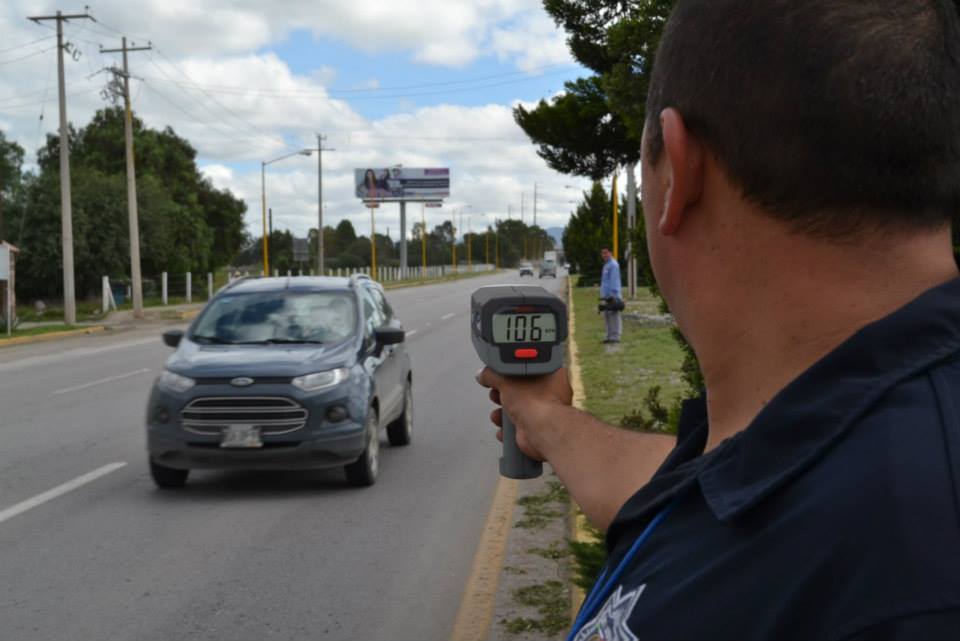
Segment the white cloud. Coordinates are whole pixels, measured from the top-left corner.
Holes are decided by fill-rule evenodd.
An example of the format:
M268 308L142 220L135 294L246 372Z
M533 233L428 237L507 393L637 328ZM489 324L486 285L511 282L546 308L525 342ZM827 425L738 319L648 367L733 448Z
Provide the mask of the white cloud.
M507 215L508 204L517 218L525 192L527 221L531 220L534 182L539 182L538 221L542 226L563 225L586 183L550 171L512 118L512 105L494 104L472 107L450 104L418 109L400 102L403 112L373 120L363 117L346 102L329 96L325 88L338 74L349 77L349 69L318 68L302 74L294 73L285 61L263 49L295 29L308 29L319 36L335 38L357 48L400 51L420 61L444 65L465 64L478 55L495 55L527 71L568 60L562 34L556 30L536 0L425 1L413 5L384 0L317 2L278 0L268 6L252 0L153 0L134 2L111 0L95 2L90 11L106 24L137 34L150 34L160 51L131 54L134 96L136 113L151 128L172 127L198 149L202 174L246 200L248 229L257 234L260 226L260 162L303 147L316 147L315 132L324 132L333 151L324 154L324 198L328 225L349 218L361 233L369 233L369 214L353 195L353 168L372 165L449 166L452 172L452 197L442 210L426 210L430 226L449 216L452 208L469 204L475 228ZM6 66L13 53L0 54L0 129L19 142L31 160L45 133L57 131L55 53L50 50ZM277 229L287 227L300 235L317 222L317 166L315 157L293 157L267 167L267 195ZM105 62L97 53L97 43L119 44L119 36L102 25L74 21L66 26L67 37L84 52L79 61L66 61L69 119L84 124L104 103L99 94L107 77L95 74ZM53 34L23 17L52 11L53 5L37 0L0 2L0 50ZM388 205L377 211L378 228L398 237L398 206ZM53 43L49 40L25 47L21 54L42 50ZM419 207L412 206L409 225L420 218ZM363 84L371 87L380 80L373 77ZM231 92L239 86L258 91Z
M518 68L524 71L531 72L549 65L572 63L567 46L565 33L557 28L551 19L543 12L531 12L524 15L510 28L497 28L493 30L490 40L490 49L502 60L515 60Z

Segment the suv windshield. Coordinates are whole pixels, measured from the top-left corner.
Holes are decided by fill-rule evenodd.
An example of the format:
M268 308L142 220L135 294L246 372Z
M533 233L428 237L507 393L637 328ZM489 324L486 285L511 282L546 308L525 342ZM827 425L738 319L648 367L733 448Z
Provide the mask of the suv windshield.
M296 293L282 291L223 295L214 300L204 312L191 336L192 340L202 343L231 344L240 343L328 343L340 341L352 335L357 327L356 309L351 295L339 292L310 292Z

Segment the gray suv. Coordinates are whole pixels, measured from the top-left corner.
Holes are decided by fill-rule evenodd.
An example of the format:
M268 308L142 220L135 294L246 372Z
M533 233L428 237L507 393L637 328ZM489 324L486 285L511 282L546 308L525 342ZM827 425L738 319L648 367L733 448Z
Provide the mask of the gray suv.
M411 442L413 423L412 378L410 358L403 344L405 333L378 284L364 276L350 278L264 278L237 281L219 292L186 331L171 330L163 334L165 344L176 348L152 389L147 408L147 442L151 475L158 487L182 487L192 469L290 470L343 466L348 480L354 485L371 486L378 476L380 435L384 429L391 446L407 445Z

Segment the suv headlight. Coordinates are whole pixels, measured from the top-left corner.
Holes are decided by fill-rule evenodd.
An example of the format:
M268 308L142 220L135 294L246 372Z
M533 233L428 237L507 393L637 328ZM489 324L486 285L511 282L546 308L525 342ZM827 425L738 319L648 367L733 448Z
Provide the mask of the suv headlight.
M304 391L315 391L335 386L348 378L350 371L346 368L338 368L336 369L304 375L294 378L291 382L293 385Z
M181 393L190 390L195 384L195 380L191 378L180 375L168 370L164 370L161 374L159 380L160 385L172 391Z

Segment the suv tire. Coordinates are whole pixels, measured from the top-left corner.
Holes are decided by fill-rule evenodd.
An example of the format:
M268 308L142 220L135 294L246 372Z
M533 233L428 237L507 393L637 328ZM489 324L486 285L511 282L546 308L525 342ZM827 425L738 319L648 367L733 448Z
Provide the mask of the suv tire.
M408 381L405 386L403 411L397 419L388 425L387 430L388 439L391 446L402 446L409 445L412 439L413 424L414 418L412 387L410 382Z
M158 464L151 459L149 462L151 477L158 488L168 489L169 488L179 488L184 486L191 470L169 468Z
M345 466L344 470L347 481L352 485L359 487L365 487L372 486L376 482L379 470L379 446L380 442L378 424L378 417L375 409L371 407L368 413L366 431L366 443L363 451L358 460Z

